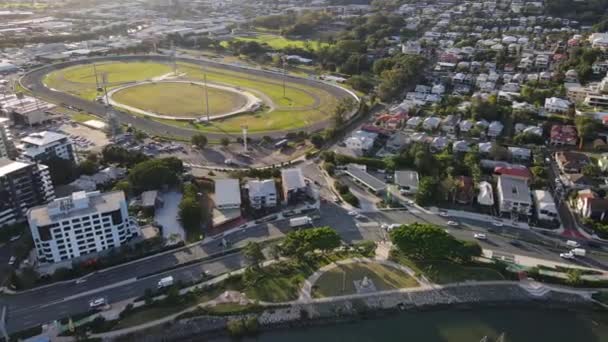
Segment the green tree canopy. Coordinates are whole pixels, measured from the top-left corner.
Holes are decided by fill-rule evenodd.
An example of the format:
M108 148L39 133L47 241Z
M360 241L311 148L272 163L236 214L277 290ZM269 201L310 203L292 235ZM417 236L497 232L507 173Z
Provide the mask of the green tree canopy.
M130 170L128 178L132 186L135 190L146 191L144 190L158 189L165 185L176 185L179 179L178 175L183 173L183 166L182 161L174 157L169 157L167 158L147 160L136 165Z

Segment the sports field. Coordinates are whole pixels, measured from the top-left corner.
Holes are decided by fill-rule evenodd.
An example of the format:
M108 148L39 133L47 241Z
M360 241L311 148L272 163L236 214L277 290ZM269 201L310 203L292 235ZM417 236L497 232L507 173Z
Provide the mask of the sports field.
M337 98L327 90L287 79L283 88L283 80L220 68L208 67L206 73L208 82L250 92L261 99L264 103L263 109L255 113L245 114L214 121L208 125L188 123L171 120L155 119L167 124L213 132L239 132L242 125L248 125L251 132L267 132L280 130L304 128L309 125L329 118L338 102ZM193 113L200 113L203 105L201 88L185 84L172 86L167 90L141 85L130 89L133 91L118 91L113 98L117 101L127 105L156 112L160 114L167 113L189 116ZM177 77L172 74L172 65L154 62L104 62L96 65L98 74L107 73L108 90L133 82L166 78L189 81L202 81L203 73L200 66L184 63L178 63ZM93 101L98 96L93 68L91 64L70 67L52 72L45 77L44 82L47 87L73 94ZM213 91L209 88L210 113L226 112L226 108L238 107L238 100L230 97L237 95L226 92Z
M316 50L324 46L329 46L329 43L324 43L317 41L311 41L291 39L279 35L269 34L261 34L254 37L236 37L235 40L246 41L254 41L260 44L266 44L272 48L276 50L280 50L290 46L303 49L308 48ZM227 41L224 41L220 44L225 47L227 46Z
M162 83L153 83L143 84L117 91L112 97L116 101L151 112L163 115L168 115L180 117L189 117L200 116L206 113L206 102L204 94L204 88L198 84L182 83L160 82ZM246 99L236 93L226 91L208 86L207 90L209 102L209 109L210 115L223 114L238 109L246 103Z

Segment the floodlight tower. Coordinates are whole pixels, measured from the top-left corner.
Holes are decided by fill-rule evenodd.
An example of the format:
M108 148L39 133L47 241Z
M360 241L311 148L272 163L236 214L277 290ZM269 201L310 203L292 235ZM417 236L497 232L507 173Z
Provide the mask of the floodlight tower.
M173 40L171 40L171 54L173 70L174 75L177 75L177 71L176 56L176 49Z
M245 152L249 151L248 150L247 139L247 134L248 126L246 125L241 125L243 135L244 151Z
M206 115L207 121L209 124L210 120L209 103L207 84L207 80L206 69L204 65L202 67L203 74L204 90L204 97L206 108Z
M286 96L286 91L285 87L286 79L286 59L285 55L282 54L281 56L282 66L283 79L282 79L283 97L284 99Z
M100 87L99 84L98 73L97 75L96 65L97 64L93 63L93 68L96 84L96 90L97 92Z

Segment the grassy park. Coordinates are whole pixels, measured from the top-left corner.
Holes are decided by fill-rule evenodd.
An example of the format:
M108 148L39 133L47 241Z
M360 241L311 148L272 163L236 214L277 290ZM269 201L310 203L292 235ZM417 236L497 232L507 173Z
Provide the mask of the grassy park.
M204 132L239 132L242 125L248 125L250 132L267 132L302 128L319 121L329 118L338 102L337 97L322 89L286 79L284 88L281 80L266 77L254 76L247 73L217 68L206 68L207 80L212 83L249 91L264 101L266 105L262 110L252 114L245 114L216 121L209 125L158 119L158 121L171 125L197 129ZM116 100L124 104L156 112L160 114L169 113L191 117L193 113L201 113L203 106L201 89L186 84L163 84L164 89L146 85L142 85L118 92L114 95ZM126 83L148 80L162 76L172 72L172 67L167 64L151 62L104 62L96 65L98 74L106 73L110 90ZM86 99L93 100L98 96L93 66L90 64L71 67L55 71L47 75L43 82L50 88L67 92ZM237 101L244 99L231 98L234 94L209 88L210 108L211 113L227 112L226 108L238 107ZM199 66L185 63L178 63L178 72L181 78L192 80L203 80L203 72Z
M153 83L143 84L118 91L113 95L113 99L122 103L145 110L164 115L169 115L178 117L185 116L189 117L202 115L206 109L206 102L204 94L204 88L197 84L161 82L163 83ZM226 113L239 108L246 103L245 98L236 93L211 87L207 87L209 103L209 111L211 115Z
M288 47L305 48L309 47L314 50L316 50L324 46L329 46L329 43L324 43L317 41L311 41L292 39L286 38L282 36L278 35L270 34L261 34L254 37L238 37L234 39L244 41L254 41L260 44L266 44L272 48L276 50L280 50ZM227 42L226 41L222 42L222 46L227 46Z
M350 264L340 265L323 273L313 286L312 296L318 298L353 294L357 293L354 283L354 281L359 281L366 277L373 282L376 289L380 291L402 288L414 287L418 286L418 282L412 277L400 270L392 267L376 263L352 263Z

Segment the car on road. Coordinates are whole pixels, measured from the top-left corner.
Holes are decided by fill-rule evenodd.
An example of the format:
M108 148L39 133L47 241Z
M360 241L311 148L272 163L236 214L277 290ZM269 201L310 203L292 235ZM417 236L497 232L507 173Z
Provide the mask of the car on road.
M502 227L505 225L500 221L495 221L497 220L493 221L492 220L492 224L497 227Z
M575 255L571 252L567 252L565 253L561 253L558 255L562 258L567 259L574 259L575 257Z
M512 240L508 242L510 243L508 244L512 244L510 245L518 247L522 246L521 242L517 240Z
M21 237L21 235L18 235L14 236L10 238L10 242L13 242L19 240Z
M480 233L476 233L473 235L475 239L482 240L486 240L487 238L486 234Z
M358 212L356 211L350 211L349 210L348 215L353 216L357 216L358 214Z
M576 248L580 247L580 244L577 242L572 240L568 240L567 242L566 240L566 245L570 247Z
M8 262L9 265L14 265L16 261L16 257L15 256L11 256Z
M441 211L437 214L442 217L447 217L449 216L447 212L443 211Z
M76 284L81 284L86 282L86 279L84 278L79 278L81 279L77 279L75 283Z
M360 220L365 220L367 217L361 214L359 214L355 216L355 219Z
M452 226L458 226L459 224L458 222L454 221L447 221L447 225Z
M102 297L91 300L89 303L89 308L92 309L98 309L103 307L106 306L107 303L105 298Z

